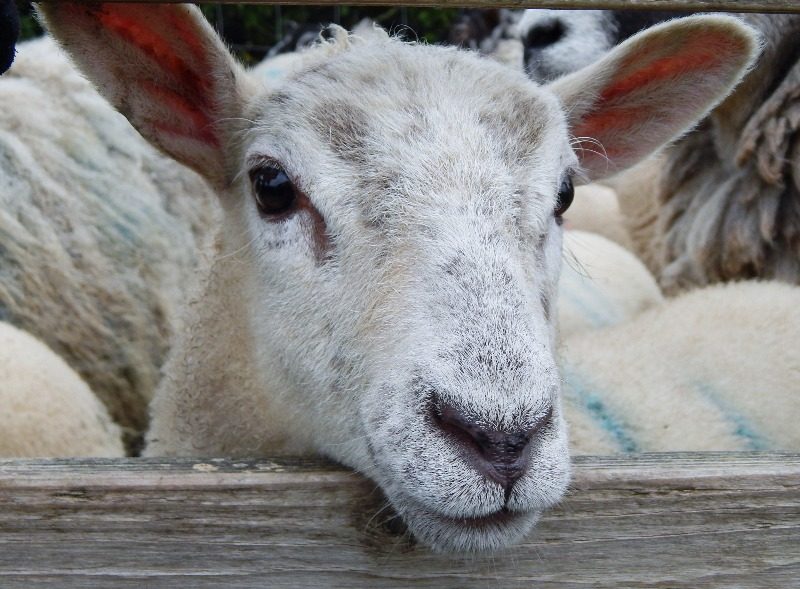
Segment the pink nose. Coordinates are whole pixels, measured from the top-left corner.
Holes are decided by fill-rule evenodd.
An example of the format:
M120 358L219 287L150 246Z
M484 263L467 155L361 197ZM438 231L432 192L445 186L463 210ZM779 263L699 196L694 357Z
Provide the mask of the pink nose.
M528 429L510 433L497 431L483 427L467 417L450 404L434 402L433 407L434 420L441 430L460 445L475 468L487 477L504 487L507 500L516 481L523 476L527 469L529 453L525 451L537 434L552 421L552 407Z

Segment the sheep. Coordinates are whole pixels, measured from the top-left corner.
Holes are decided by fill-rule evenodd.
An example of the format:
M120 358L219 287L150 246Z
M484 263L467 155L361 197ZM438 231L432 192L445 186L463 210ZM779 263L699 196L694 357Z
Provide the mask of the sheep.
M797 138L800 125L800 58L800 15L742 15L743 20L761 32L766 44L760 62L747 77L744 83L690 134L641 167L612 180L612 186L617 189L624 218L638 255L646 262L668 294L717 282L751 278L775 279L800 284L800 142ZM526 10L506 19L491 38L510 37L524 44L526 69L535 80L548 80L569 73L599 58L630 31L650 23L631 21L630 13L614 11L570 11ZM672 13L644 13L651 22L665 19ZM491 43L483 48L488 51L496 49Z
M800 328L800 287L777 282L746 281L705 287L684 294L648 310L631 320L611 328L584 332L565 338L562 348L565 412L571 435L571 450L574 454L655 451L779 450L796 451L800 446L800 358L796 341Z
M2 115L8 133L2 143L4 152L28 152L52 171L41 174L38 165L0 165L7 184L29 183L30 200L21 201L19 192L6 192L15 202L14 211L25 211L36 199L53 200L62 196L53 181L76 186L59 217L77 216L67 228L43 215L30 236L0 216L0 226L4 226L6 267L21 269L0 285L2 316L29 329L57 349L95 386L118 421L126 427L129 452L145 425L144 415L173 331L174 313L153 311L165 306L164 295L148 277L130 275L125 289L140 294L132 297L120 288L117 272L97 270L98 259L106 270L118 259L101 257L109 248L98 251L91 239L69 246L69 258L95 260L83 273L58 271L66 266L62 232L78 222L88 228L106 225L109 214L120 231L107 236L121 260L134 255L145 258L136 265L143 267L157 257L170 263L173 273L184 281L193 266L195 241L179 230L170 236L153 236L153 226L96 206L99 196L113 203L115 208L147 206L147 216L163 216L163 222L180 228L185 216L175 217L175 206L192 206L181 201L181 187L195 195L209 192L192 171L157 162L161 154L155 154L78 75L49 37L21 44L21 59L8 79L0 84L0 94L7 98L7 104L20 104ZM567 293L559 298L562 329L569 330L618 321L641 307L626 303L641 295L647 303L650 292L625 292L607 265L590 264L589 278L570 269L562 275L561 282L568 282ZM57 142L43 141L32 132L43 111L49 114L48 124L54 130L68 129L81 136L81 143L99 151L92 161L69 161L70 147L62 136ZM250 71L253 76L273 85L303 66L304 52L269 57ZM140 157L116 158L98 172L86 181L87 169L97 165L103 152L117 153L121 144L136 146L129 154L144 154L152 181L142 181ZM205 197L196 201L191 229L195 240L200 236L214 202ZM111 332L109 314L129 318L134 325ZM77 312L65 315L41 310L54 308L67 300ZM578 200L592 201L582 207L600 211L602 205L578 188ZM571 256L592 255L589 248L567 248ZM102 187L109 185L108 175L115 185L125 188L102 194ZM182 295L176 287L167 301L172 308ZM47 95L51 93L71 97L57 105ZM612 250L609 254L624 265L627 260ZM39 268L36 274L21 272L22 267ZM579 260L572 262L580 273L585 265ZM613 280L613 290L602 285ZM361 35L370 32L361 25ZM148 252L140 246L146 240ZM88 128L101 130L90 134ZM114 308L106 302L113 298Z
M564 216L565 226L568 230L572 229L596 233L612 241L629 250L633 250L633 242L626 223L626 218L622 213L616 191L610 187L596 184L580 186L576 188L574 204ZM643 198L646 203L649 199Z
M0 80L0 195L0 318L40 338L82 376L125 430L130 450L145 429L148 403L154 391L183 296L183 287L192 274L199 245L219 214L215 196L200 177L157 152L115 111L73 67L51 39L43 38L21 44L15 64Z
M643 255L653 259L659 283L666 292L673 293L703 285L746 278L772 279L800 284L800 97L800 15L748 15L747 21L763 33L766 44L759 64L736 91L715 109L696 131L666 150L661 161L654 160L644 172L645 179L652 178L650 197L654 203L655 217L651 240L642 246ZM646 219L627 214L630 202L643 196L626 190L626 179L621 177L616 184L622 209L633 226L646 227Z
M59 2L40 5L48 27L90 79L150 142L202 175L218 194L224 214L214 244L200 257L205 262L153 402L145 455L260 455L292 452L324 454L374 479L417 540L437 551L479 551L506 547L529 531L543 510L561 499L569 481L569 460L555 355L554 295L561 261L560 218L572 198L572 172L589 181L636 163L694 123L728 93L757 54L758 38L746 27L730 17L690 18L633 38L593 66L543 88L524 75L468 51L403 42L382 34L360 40L333 26L308 63L272 91L247 75L194 6ZM604 143L609 159L599 157L586 136Z
M662 304L664 299L655 279L640 260L628 250L600 235L582 231L570 230L564 232L563 243L565 259L558 285L557 305L560 339L567 338L575 333L614 325L629 320L648 308Z
M684 14L670 11L634 10L571 10L530 9L526 10L501 10L499 16L492 20L498 22L493 31L477 44L484 53L492 53L507 40L516 40L522 45L524 55L523 60L525 69L532 78L541 83L548 82L592 63L608 50L648 27Z
M80 377L59 357L33 336L6 323L0 321L0 457L75 457L79 456L120 457L124 455L120 428L112 422L106 409Z

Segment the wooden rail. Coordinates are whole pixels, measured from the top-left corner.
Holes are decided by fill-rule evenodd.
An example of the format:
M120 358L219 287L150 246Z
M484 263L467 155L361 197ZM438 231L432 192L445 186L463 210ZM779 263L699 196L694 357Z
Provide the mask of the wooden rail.
M403 0L391 3L386 0L302 0L201 0L201 3L307 5L335 5L372 6L395 5L413 7L516 8L598 9L657 10L721 12L800 13L800 1L796 0ZM165 2L178 2L183 0L110 0L121 2L133 1L158 3ZM42 1L58 1L56 0L38 0Z
M524 544L501 554L465 558L431 554L392 529L394 523L373 483L331 464L296 460L152 460L0 461L0 586L4 589L67 588L306 588L310 587L551 588L580 587L603 588L659 587L700 589L712 587L795 588L800 578L800 455L719 453L577 458L572 491L561 507L548 514Z

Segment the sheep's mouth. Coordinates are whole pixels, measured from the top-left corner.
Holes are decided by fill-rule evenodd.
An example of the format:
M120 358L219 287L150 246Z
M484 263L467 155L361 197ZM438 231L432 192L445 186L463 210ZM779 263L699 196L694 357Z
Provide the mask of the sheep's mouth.
M493 513L484 516L457 518L439 515L436 517L444 523L479 532L482 532L496 529L507 525L515 521L526 513L512 512L504 508Z
M540 511L513 511L502 508L486 515L457 517L443 515L420 504L406 505L404 509L398 510L412 535L436 552L455 553L479 553L500 550L516 544L525 537L539 519Z

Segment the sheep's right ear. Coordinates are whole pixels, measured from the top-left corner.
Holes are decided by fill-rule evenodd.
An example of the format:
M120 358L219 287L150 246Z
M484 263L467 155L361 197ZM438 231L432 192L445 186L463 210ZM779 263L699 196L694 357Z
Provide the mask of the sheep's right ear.
M225 160L225 145L231 132L230 121L241 116L246 81L243 69L237 64L197 7L189 5L171 5L65 2L60 1L40 4L38 10L49 30L106 98L123 113L144 137L172 157L203 175L216 188L223 188L229 181Z

